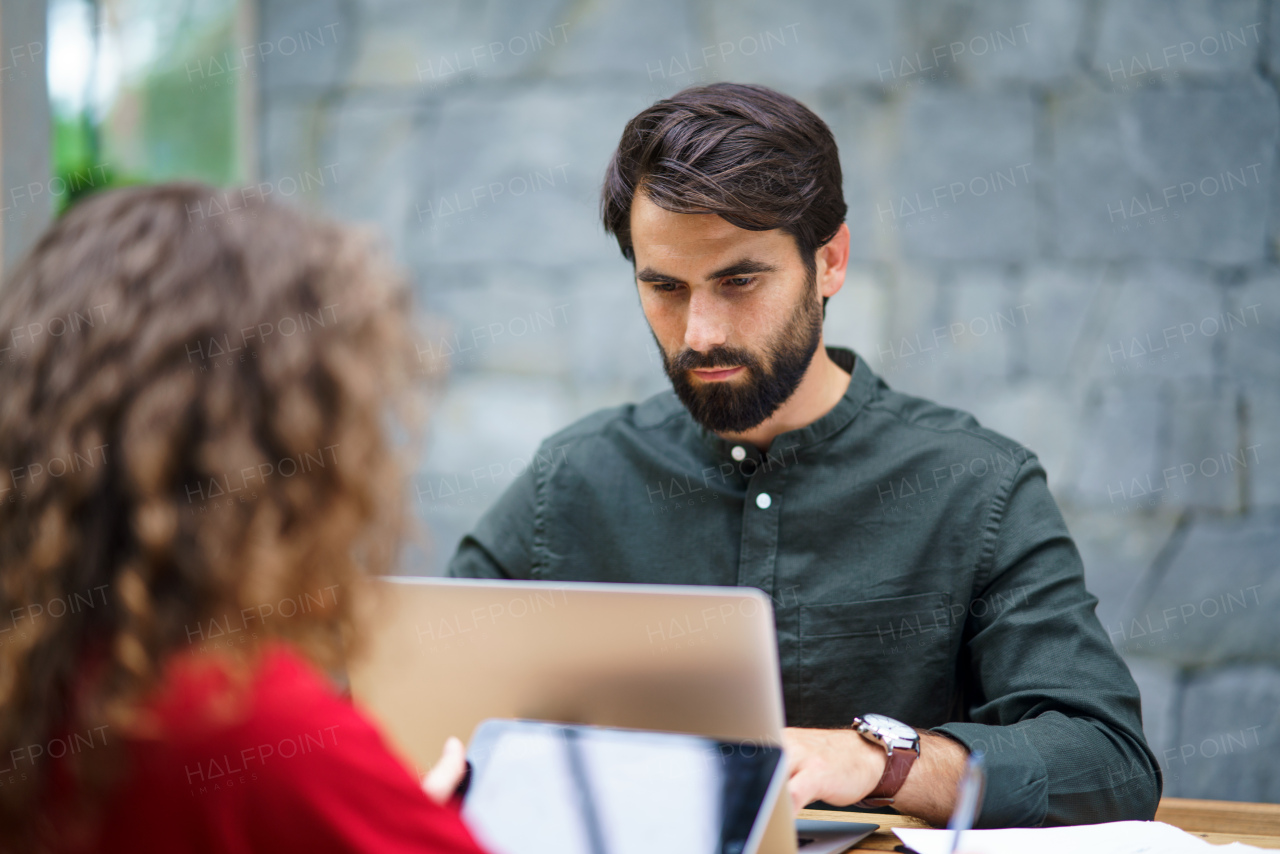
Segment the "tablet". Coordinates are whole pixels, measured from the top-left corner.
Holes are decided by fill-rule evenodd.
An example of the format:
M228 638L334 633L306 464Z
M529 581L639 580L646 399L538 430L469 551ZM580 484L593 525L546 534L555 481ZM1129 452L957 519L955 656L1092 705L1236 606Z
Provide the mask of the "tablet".
M472 773L462 812L481 844L497 854L733 854L755 854L772 806L786 775L780 747L718 740L701 736L529 721L495 720L484 721L474 732L467 754Z

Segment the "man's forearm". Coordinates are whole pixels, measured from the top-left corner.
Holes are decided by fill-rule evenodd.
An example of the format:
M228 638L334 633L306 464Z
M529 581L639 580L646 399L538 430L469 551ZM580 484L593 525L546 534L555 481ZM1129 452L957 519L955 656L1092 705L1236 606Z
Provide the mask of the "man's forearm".
M968 755L967 749L955 740L929 732L920 732L920 756L913 764L909 774L896 796L893 807L902 813L920 818L936 826L945 825L954 808L958 786Z

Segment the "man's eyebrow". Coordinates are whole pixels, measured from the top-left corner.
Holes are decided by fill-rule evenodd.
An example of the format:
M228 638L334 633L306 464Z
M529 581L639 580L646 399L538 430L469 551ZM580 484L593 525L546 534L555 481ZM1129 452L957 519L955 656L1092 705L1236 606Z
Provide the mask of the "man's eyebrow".
M776 268L772 265L760 261L749 259L743 259L709 274L708 280L762 273L769 273L776 272Z
M658 283L683 284L682 280L659 272L650 267L645 267L636 274L636 278L640 281Z
M706 280L711 281L723 278L755 274L776 272L778 268L764 262L750 259L742 259L709 274ZM645 267L636 274L637 280L645 282L660 283L683 284L683 280L660 272L650 267Z

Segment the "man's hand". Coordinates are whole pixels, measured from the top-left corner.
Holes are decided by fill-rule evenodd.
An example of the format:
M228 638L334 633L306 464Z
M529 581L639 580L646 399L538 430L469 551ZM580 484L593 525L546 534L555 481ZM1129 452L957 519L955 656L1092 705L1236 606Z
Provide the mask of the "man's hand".
M786 728L783 732L783 743L789 765L790 779L788 784L794 808L797 812L810 802L821 800L834 806L846 806L860 801L874 789L883 774L887 761L885 750L869 742L852 729L837 730Z
M816 799L835 806L846 806L856 803L872 792L883 774L887 761L886 752L851 729L833 730L786 728L783 733L783 744L788 759L790 775L789 787L794 809L798 811ZM900 813L920 818L936 826L944 825L954 807L958 784L968 753L963 746L948 737L921 731L921 752L894 800L893 807Z

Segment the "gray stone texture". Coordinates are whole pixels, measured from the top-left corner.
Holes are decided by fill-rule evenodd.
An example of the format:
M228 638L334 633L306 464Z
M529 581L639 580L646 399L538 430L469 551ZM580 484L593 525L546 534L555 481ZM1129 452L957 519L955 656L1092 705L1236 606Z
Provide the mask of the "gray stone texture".
M503 80L540 72L553 63L555 55L573 43L573 21L563 18L564 4L555 0L510 0L480 4L461 2L422 3L415 0L366 0L357 4L359 42L349 85L374 88L404 88L425 93L447 95L454 88L480 80Z
M0 224L0 250L3 272L9 272L46 228L54 210L53 188L47 176L51 174L50 107L46 73L47 16L45 4L5 3L4 25L0 32L0 50L4 58L0 74L3 96L0 102L0 188L3 193L3 220Z
M1268 244L1269 257L1274 258L1280 256L1280 170L1273 169L1271 178L1270 207L1266 233ZM1273 72L1272 81L1280 80L1280 72Z
M1272 268L1255 271L1239 286L1227 289L1225 316L1220 316L1216 327L1224 348L1225 364L1223 372L1227 377L1238 380L1265 379L1280 383L1280 348L1275 345L1280 339L1280 272ZM1206 321L1208 330L1216 328Z
M1274 1L1269 6L1270 35L1268 41L1268 50L1266 56L1266 69L1273 78L1280 77L1280 17L1275 14Z
M1120 379L1093 388L1085 400L1083 416L1077 424L1072 459L1071 481L1064 487L1070 499L1085 506L1123 514L1149 512L1165 506L1165 494L1154 491L1160 482L1162 433L1164 425L1164 409L1160 386L1144 380Z
M1266 221L1277 134L1276 92L1253 78L1216 88L1164 87L1114 94L1084 87L1050 103L1049 121L1055 153L1049 179L1054 228L1054 250L1066 258L1153 258L1235 263L1259 262L1266 256Z
M335 0L319 0L305 5L277 3L264 4L261 13L257 46L252 54L260 82L260 91L265 96L273 96L291 91L316 92L340 85L344 82L344 72L349 66L359 47L350 6Z
M1165 796L1173 797L1280 802L1280 728L1280 669L1272 665L1255 664L1229 667L1194 675L1185 684L1180 705L1177 738L1158 754L1165 774Z
M1037 212L1033 185L1038 178L1034 148L1034 105L1029 95L979 92L954 93L919 88L907 97L902 120L902 151L897 166L895 183L888 198L875 200L874 213L878 225L898 231L903 252L915 257L951 260L1020 260L1034 257L1037 247Z
M501 235L500 259L516 263L559 264L615 260L621 265L615 244L602 234L597 215L600 178L624 123L648 101L639 88L623 93L603 87L581 90L566 90L546 84L488 94L467 90L446 101L421 148L414 153L415 167L399 176L411 197L409 226L414 235L412 252L424 263L474 263L495 261L495 236Z
M930 332L930 340L954 351L955 357L944 363L940 372L943 384L953 388L975 388L1001 384L1010 376L1013 349L1020 337L1017 333L1030 323L1029 307L1017 299L1005 267L974 267L957 272L945 290L949 322Z
M844 288L827 307L826 342L852 347L894 388L964 409L1039 454L1081 553L1099 617L1142 690L1144 727L1167 772L1166 795L1276 799L1276 716L1280 643L1274 620L1280 516L1280 170L1274 160L1280 123L1280 3L1275 0L903 0L807 0L783 5L762 0L492 0L484 3L389 0L258 0L258 39L274 44L310 32L309 50L260 60L257 177L291 203L376 227L410 275L425 313L422 361L445 375L411 497L423 530L404 559L406 572L439 573L455 546L549 433L598 408L640 399L669 386L637 299L631 268L597 221L600 178L626 121L646 105L690 85L726 80L772 85L804 101L828 123L840 147L852 258ZM1240 731L1256 726L1251 749L1239 749ZM1231 612L1205 617L1211 599Z
M1085 19L1085 5L1064 0L994 0L982 3L956 2L917 2L912 4L911 29L913 41L909 58L912 65L934 65L933 69L917 76L937 75L929 80L980 86L1008 83L1047 84L1062 80L1072 73Z
M1127 660L1132 675L1141 693L1143 728L1148 744L1156 755L1162 771L1169 772L1165 751L1177 745L1178 719L1183 686L1181 672L1177 668L1155 660L1132 657ZM1166 781L1165 795L1171 795ZM1179 752L1175 750L1173 756L1180 756Z
M1255 0L1104 0L1098 38L1092 58L1092 66L1112 83L1130 82L1154 75L1166 75L1172 80L1198 74L1248 73L1256 61L1266 34L1262 3Z
M1066 519L1081 555L1085 568L1086 586L1100 600L1096 612L1100 621L1115 645L1124 652L1129 632L1124 620L1126 615L1125 606L1149 568L1169 540L1177 521L1176 515L1168 512L1148 515L1120 516L1103 512L1068 508Z
M1008 436L1013 436L1037 455L1046 471L1050 489L1058 494L1063 484L1070 483L1071 457L1075 440L1075 418L1079 403L1057 383L1041 380L1030 380L1008 385L991 383L986 389L973 390L966 398L963 407L974 414L982 425Z
M1251 384L1245 390L1246 406L1244 418L1245 427L1243 444L1256 447L1257 458L1253 465L1244 473L1248 484L1247 492L1249 508L1258 510L1280 507L1280 450L1274 438L1280 434L1280 394L1277 394L1275 380Z
M460 373L452 377L443 396L433 407L425 458L414 478L412 497L419 516L432 534L432 566L408 568L415 573L436 574L444 566L459 540L500 493L531 460L541 439L587 411L574 404L573 396L552 378Z
M1131 598L1124 614L1124 648L1131 653L1158 658L1185 668L1202 668L1225 664L1273 662L1280 647L1280 624L1273 618L1280 605L1280 515L1273 511L1242 518L1204 518L1192 527L1171 556L1153 569L1150 582Z
M296 99L270 101L272 108L264 112L261 118L259 160L260 180L271 181L286 175L292 175L319 170L325 152L321 150L322 135L327 133L328 106L316 98L301 97Z
M973 393L1001 385L1009 372L1011 342L1019 326L1028 323L1029 313L1016 303L1003 267L977 266L947 274L927 316L911 319L888 340L876 344L868 354L869 364L879 363L879 369L901 389L930 396L947 405L959 406Z
M887 340L887 318L892 290L873 267L855 264L851 264L847 271L843 289L828 303L824 328L824 339L827 344L854 348L871 365L882 366L884 359L890 355L890 346Z
M447 327L418 347L423 360L456 371L543 375L547 374L566 375L570 373L575 320L581 325L584 313L578 295L551 286L546 275L532 277L513 269L480 272L470 288L441 289L432 295L430 309L448 320ZM507 314L495 314L492 306L503 306Z
M623 0L614 4L595 3L563 4L566 41L564 48L547 53L547 69L554 75L603 75L634 78L640 76L653 87L654 98L700 82L708 62L702 51L707 44L697 31L695 10L680 0ZM794 48L796 38L788 33L787 44ZM776 48L780 41L771 43Z
M1031 377L1065 381L1080 370L1082 359L1092 349L1085 346L1084 332L1092 326L1098 326L1099 295L1107 270L1099 265L1036 264L1027 268L1022 276L1022 290L1017 301L1019 306L1026 306L1027 322L1020 330L1022 360L1014 367Z
M1167 402L1166 420L1170 434L1158 486L1168 492L1166 501L1177 506L1236 513L1244 509L1246 477L1250 469L1256 470L1261 457L1259 448L1247 446L1243 441L1238 420L1239 397L1235 387L1225 383L1209 381L1188 381L1174 386Z
M1091 371L1101 379L1149 382L1165 378L1207 378L1214 375L1214 350L1219 334L1215 326L1223 309L1223 297L1207 269L1160 263L1135 265L1124 272L1101 304L1098 319L1102 334L1092 347Z
M715 79L751 80L791 91L812 89L817 82L850 83L880 83L880 69L899 57L908 50L903 4L857 1L817 0L804 3L780 4L762 0L710 0L702 5L708 24L699 51L710 49L707 73ZM769 49L749 54L752 38Z
M893 268L888 276L885 315L880 331L884 337L851 342L878 374L892 387L908 393L926 396L936 393L939 387L935 368L946 354L937 350L923 351L931 330L945 322L942 318L942 285L939 272L931 266L904 264ZM839 293L832 301L841 299Z
M847 223L850 231L850 252L853 259L865 261L881 258L901 239L901 230L892 214L858 216L853 209L880 199L881 211L892 194L891 167L898 153L893 139L884 129L892 124L893 107L850 89L825 93L813 106L818 110L840 144L844 197L851 210ZM867 207L868 214L875 211Z
M403 225L412 214L414 197L408 177L416 171L426 152L429 129L422 111L406 103L398 109L388 110L383 105L361 98L351 98L325 112L323 125L318 134L318 166L332 165L338 179L325 193L326 205L352 219L375 224L402 258L419 242Z

